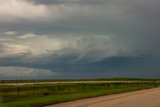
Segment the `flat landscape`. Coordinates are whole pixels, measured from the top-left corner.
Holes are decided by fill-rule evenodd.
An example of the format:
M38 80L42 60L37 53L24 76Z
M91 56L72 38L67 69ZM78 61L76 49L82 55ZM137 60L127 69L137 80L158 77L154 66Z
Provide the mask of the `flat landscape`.
M1 81L0 90L0 97L1 95L0 101L1 99L0 107L41 107L55 104L70 101L76 100L89 98L93 97L109 95L114 94L118 94L131 91L141 90L145 89L154 88L160 86L160 81L157 79L126 79L122 78L120 79L99 79L79 80L21 80L13 81L9 80L5 81ZM95 98L93 101L86 103L89 104L98 101L100 101L101 103L101 99L99 100ZM70 107L73 103L69 103L70 105L64 107ZM102 100L102 103L104 101L106 100ZM84 103L82 103L83 107ZM63 104L61 105L64 106Z
M0 0L0 107L160 107L160 22L160 0Z

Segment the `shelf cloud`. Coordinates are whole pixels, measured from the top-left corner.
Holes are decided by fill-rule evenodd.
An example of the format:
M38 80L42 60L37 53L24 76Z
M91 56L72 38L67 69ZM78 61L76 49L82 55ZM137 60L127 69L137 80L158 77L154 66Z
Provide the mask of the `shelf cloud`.
M109 77L116 73L118 73L120 77L156 77L160 76L159 70L160 56L159 58L160 48L159 50L160 42L160 32L158 28L160 28L160 20L159 7L160 1L154 0L105 0L1 0L0 5L0 74L7 75L17 75L17 73L22 71L21 76L30 69L35 69L29 74L39 77L44 74L38 72L45 72L47 69L48 74L53 73L59 74L59 78L72 78L73 76L77 78L98 77ZM9 70L6 68L15 68ZM44 79L47 75L43 77Z

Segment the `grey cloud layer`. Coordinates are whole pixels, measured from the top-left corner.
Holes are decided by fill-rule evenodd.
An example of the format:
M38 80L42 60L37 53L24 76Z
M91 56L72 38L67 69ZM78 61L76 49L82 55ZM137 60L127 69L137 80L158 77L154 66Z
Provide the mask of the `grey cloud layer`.
M32 67L43 66L43 70L47 64L47 68L61 71L65 70L60 65L66 66L69 62L70 70L75 71L84 67L83 71L90 71L93 67L92 65L97 66L97 70L108 71L115 70L112 64L107 64L108 58L111 58L116 65L118 61L117 70L120 70L119 63L123 63L124 59L129 61L122 67L125 71L129 71L133 67L128 67L127 63L134 64L129 62L139 63L134 67L138 70L146 71L145 64L151 65L146 68L155 68L155 72L159 70L158 64L160 61L159 55L160 51L159 47L160 45L160 30L159 32L160 24L160 9L159 7L160 1L156 0L111 0L8 0L10 1L2 0L0 3L0 56L0 66L27 66ZM91 64L88 68L82 63ZM102 63L104 64L103 69L98 66ZM17 65L13 64L15 60L18 64ZM57 68L55 65L52 69L53 64L57 64ZM140 60L131 60L132 58L138 59ZM115 62L114 57L118 59ZM49 63L54 63L50 65Z

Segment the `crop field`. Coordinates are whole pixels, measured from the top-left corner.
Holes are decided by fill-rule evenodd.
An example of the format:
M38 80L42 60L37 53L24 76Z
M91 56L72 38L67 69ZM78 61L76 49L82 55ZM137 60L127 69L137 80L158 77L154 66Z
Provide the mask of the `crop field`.
M37 81L31 84L27 84L27 83L27 81L20 82L16 83L16 81L1 81L0 88L0 107L41 107L47 105L52 104L69 101L73 100L86 98L98 96L113 94L121 93L125 92L138 90L156 87L160 86L160 81L158 80L127 80L123 79L119 80L112 80L112 82L103 79L101 80L91 80L87 81L83 80L83 81L76 82L75 83L73 79L72 82L68 81ZM11 83L12 82L15 84L8 84L6 83ZM26 84L20 84L22 83L26 83Z

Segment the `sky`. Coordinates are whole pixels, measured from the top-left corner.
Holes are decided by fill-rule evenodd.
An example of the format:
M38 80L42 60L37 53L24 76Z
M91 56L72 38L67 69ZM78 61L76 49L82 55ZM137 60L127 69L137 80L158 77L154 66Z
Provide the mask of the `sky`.
M120 77L149 78L160 78L160 29L160 7L159 9L160 1L158 0L1 0L0 3L0 79L34 79L38 78L43 79L68 79L91 78L108 78L116 76Z

